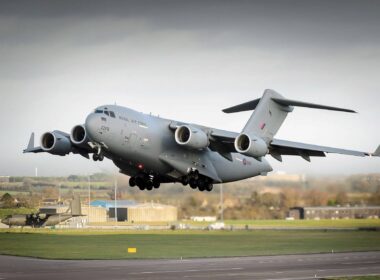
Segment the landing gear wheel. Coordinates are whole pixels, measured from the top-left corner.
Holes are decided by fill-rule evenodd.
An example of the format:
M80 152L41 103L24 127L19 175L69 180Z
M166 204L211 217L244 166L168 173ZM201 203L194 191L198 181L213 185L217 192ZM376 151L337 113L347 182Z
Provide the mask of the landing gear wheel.
M145 181L140 176L136 176L138 177L135 177L135 180L136 184L140 190L145 190Z
M160 181L158 179L154 179L153 182L153 187L157 189L160 187Z
M129 184L131 188L132 187L136 186L136 181L135 177L131 177L129 180Z
M211 184L209 184L206 188L207 191L210 192L213 190L213 185Z
M202 185L203 186L198 186L199 191L203 192L205 189L206 188Z
M99 155L95 153L93 155L93 159L94 161L98 161L99 159Z
M105 160L104 159L104 156L101 152L98 156L98 160L101 161Z
M189 184L189 177L188 176L184 176L183 178L182 176L181 183L185 186Z
M196 189L197 187L197 180L196 180L192 178L189 180L190 187L193 189Z

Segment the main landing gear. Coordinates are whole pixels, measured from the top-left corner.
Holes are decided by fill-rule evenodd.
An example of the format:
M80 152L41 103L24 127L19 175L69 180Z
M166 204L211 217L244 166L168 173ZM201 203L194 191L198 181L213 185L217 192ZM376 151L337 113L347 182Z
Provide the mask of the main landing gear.
M197 187L201 192L205 191L205 190L209 192L212 191L213 187L212 183L212 179L209 178L200 174L197 170L193 170L195 171L191 171L188 175L182 177L181 181L184 186L188 185L189 184L192 189L196 189Z
M156 188L156 189L160 187L160 182L159 178L156 177L151 175L145 174L139 174L135 176L134 176L129 179L129 184L131 187L138 186L139 189L142 190L146 190L150 191L154 188Z

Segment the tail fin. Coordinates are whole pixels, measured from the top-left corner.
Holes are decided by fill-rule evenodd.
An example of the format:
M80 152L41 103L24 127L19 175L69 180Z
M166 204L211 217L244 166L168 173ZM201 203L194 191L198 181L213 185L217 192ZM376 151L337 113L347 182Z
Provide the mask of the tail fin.
M286 99L283 96L271 89L266 89L262 97L258 99L225 109L222 111L226 113L231 113L252 110L254 111L247 123L242 132L249 135L254 135L263 139L267 144L271 141L283 123L288 113L293 111L293 106L330 110L355 113L355 111L341 108L308 103Z
M82 215L81 210L81 203L79 195L74 195L74 197L72 201L70 202L71 214L73 216L80 216Z

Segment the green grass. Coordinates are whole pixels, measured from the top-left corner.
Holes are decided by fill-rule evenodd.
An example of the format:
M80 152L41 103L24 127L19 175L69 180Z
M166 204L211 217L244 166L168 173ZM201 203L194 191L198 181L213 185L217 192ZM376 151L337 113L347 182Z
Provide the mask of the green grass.
M323 278L326 280L378 280L380 279L380 275L376 275L372 276L361 276L349 277L345 277L329 278Z
M240 256L311 253L355 251L380 250L380 234L376 232L368 232L350 231L346 232L320 231L237 231L233 232L217 231L210 232L204 231L129 231L71 230L67 231L61 230L34 230L30 229L25 232L18 230L0 230L0 254L36 257L54 259L116 259L139 258L174 258ZM137 247L137 254L127 254L127 247Z
M226 224L231 225L238 225L242 226L247 225L254 227L308 227L341 228L345 228L368 227L380 227L380 219L353 219L329 220L324 220L229 220L225 221Z

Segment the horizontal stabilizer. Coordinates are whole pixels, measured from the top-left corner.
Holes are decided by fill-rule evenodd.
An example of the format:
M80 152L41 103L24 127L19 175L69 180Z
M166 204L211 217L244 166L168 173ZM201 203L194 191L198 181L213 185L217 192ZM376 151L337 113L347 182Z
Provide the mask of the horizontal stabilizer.
M321 109L346 112L353 113L357 113L353 110L342 108L328 106L316 104L303 102L293 100L277 98L272 98L272 100L281 105L286 106L306 107L309 108Z
M293 100L283 98L271 97L270 99L274 101L276 103L282 106L287 107L289 106L302 107L318 109L330 110L335 111L347 112L352 113L356 113L356 111L349 109L342 108L322 105L319 104L309 103ZM225 113L233 113L247 111L255 110L261 99L261 98L250 101L221 110Z
M221 110L225 113L234 113L238 112L254 110L257 106L260 101L260 97L259 99L257 99L247 102L231 107Z

